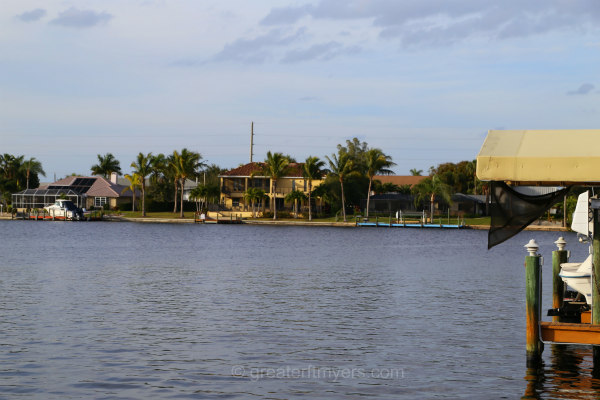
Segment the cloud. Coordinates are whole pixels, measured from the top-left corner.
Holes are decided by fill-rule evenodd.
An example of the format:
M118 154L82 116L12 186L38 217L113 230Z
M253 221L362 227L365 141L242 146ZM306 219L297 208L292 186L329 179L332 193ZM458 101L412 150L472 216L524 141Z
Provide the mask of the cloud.
M361 51L360 47L356 46L349 47L345 47L341 44L334 41L326 43L313 45L307 49L303 50L293 50L288 52L282 60L285 63L291 63L315 60L329 60L338 56L346 54L355 54Z
M312 6L306 5L307 6L296 7L292 7L276 8L272 9L270 13L260 22L263 25L269 25L290 24L294 23L303 17L309 14Z
M51 21L52 24L75 28L87 28L107 23L113 16L105 12L96 12L92 10L82 10L72 7L61 13L60 13L58 17Z
M568 95L586 95L590 93L594 90L595 86L593 84L589 83L583 83L578 89L571 91L567 92Z
M28 11L23 13L16 16L19 19L24 22L31 22L39 20L47 14L46 10L42 9L33 9L35 10Z
M407 46L424 44L433 45L447 44L475 37L482 37L489 40L499 40L520 37L526 37L564 29L581 30L590 29L600 21L600 8L596 0L549 0L537 1L505 0L501 3L476 0L407 0L403 1L391 0L321 0L313 5L309 5L275 8L261 21L261 25L280 25L293 24L303 17L309 16L316 20L361 20L370 21L373 26L380 28L380 37L390 39L400 39L403 45Z
M228 61L238 61L244 63L263 63L270 57L273 49L276 48L286 46L296 41L305 34L305 29L301 28L290 34L286 34L282 29L274 29L264 34L251 39L238 39L231 43L225 45L223 49L213 57L213 61L221 62Z

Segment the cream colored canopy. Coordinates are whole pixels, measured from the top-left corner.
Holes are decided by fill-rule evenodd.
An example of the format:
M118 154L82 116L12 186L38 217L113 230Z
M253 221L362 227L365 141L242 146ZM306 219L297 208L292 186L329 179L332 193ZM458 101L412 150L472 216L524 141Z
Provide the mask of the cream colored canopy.
M561 185L574 184L592 184L600 182L600 129L593 130L490 130L477 157L477 177L483 181L505 181L515 184Z

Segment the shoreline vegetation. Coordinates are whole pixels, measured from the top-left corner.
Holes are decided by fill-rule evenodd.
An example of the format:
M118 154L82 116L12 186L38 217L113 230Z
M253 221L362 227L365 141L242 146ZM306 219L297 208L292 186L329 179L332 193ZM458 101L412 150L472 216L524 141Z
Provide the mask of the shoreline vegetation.
M93 176L102 176L116 185L120 174L129 182L119 184L121 192L116 195L96 192L89 197L80 185L75 191L85 198L82 208L90 210L102 210L109 215L120 215L124 218L150 218L157 223L159 218L169 221L179 218L184 222L193 218L193 212L211 214L219 213L219 218L243 217L245 223L260 223L269 219L292 225L313 221L322 224L341 223L354 224L356 215L369 218L368 222L389 223L389 215L384 210L404 210L406 216L412 215L413 223L419 223L419 214L434 216L431 223L474 226L490 226L489 217L476 217L489 214L490 196L490 184L479 180L476 175L476 161L445 162L429 168L428 175L422 175L423 170L411 169L410 174L395 177L419 179L386 181L387 175L392 175L395 164L390 156L380 149L354 138L336 146L336 151L323 158L309 155L304 162L298 162L292 155L268 151L263 162L251 162L232 169L224 169L203 159L200 153L186 148L171 153L145 154L140 152L130 164L131 174L123 174L120 163L112 153L97 154L97 163L89 168ZM42 189L55 187L48 185L40 186L39 176L46 176L41 163L34 157L0 154L0 208L9 212L13 209L12 196L36 187ZM548 221L536 224L540 226L552 225L550 218L561 220L574 211L576 201L575 192L548 211ZM43 212L37 202L27 203L17 201L15 207L18 212ZM67 190L69 186L58 185L57 190ZM56 192L54 196L67 196L64 192ZM87 175L72 173L75 178Z

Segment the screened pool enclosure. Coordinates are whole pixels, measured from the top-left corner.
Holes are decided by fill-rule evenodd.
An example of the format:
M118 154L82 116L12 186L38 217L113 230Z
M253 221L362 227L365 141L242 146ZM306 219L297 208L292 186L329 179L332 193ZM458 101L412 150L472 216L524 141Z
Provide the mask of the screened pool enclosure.
M55 202L58 198L65 198L70 200L79 207L83 207L85 203L84 194L79 193L70 189L28 189L12 195L12 202L13 208L26 209L40 209Z

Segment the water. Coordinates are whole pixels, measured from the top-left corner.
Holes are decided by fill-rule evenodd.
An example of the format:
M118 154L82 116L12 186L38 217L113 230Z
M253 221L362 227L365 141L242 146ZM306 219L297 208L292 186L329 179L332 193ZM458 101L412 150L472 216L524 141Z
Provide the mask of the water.
M161 398L252 399L330 399L353 398L402 399L427 398L564 398L577 399L596 398L600 393L600 384L591 378L591 348L583 346L546 346L543 367L537 371L525 369L524 243L535 237L546 260L544 280L544 310L551 302L551 255L558 232L526 232L487 252L487 232L466 230L282 227L0 221L0 398L72 399L85 398L136 399ZM573 260L583 260L588 249L566 233Z

